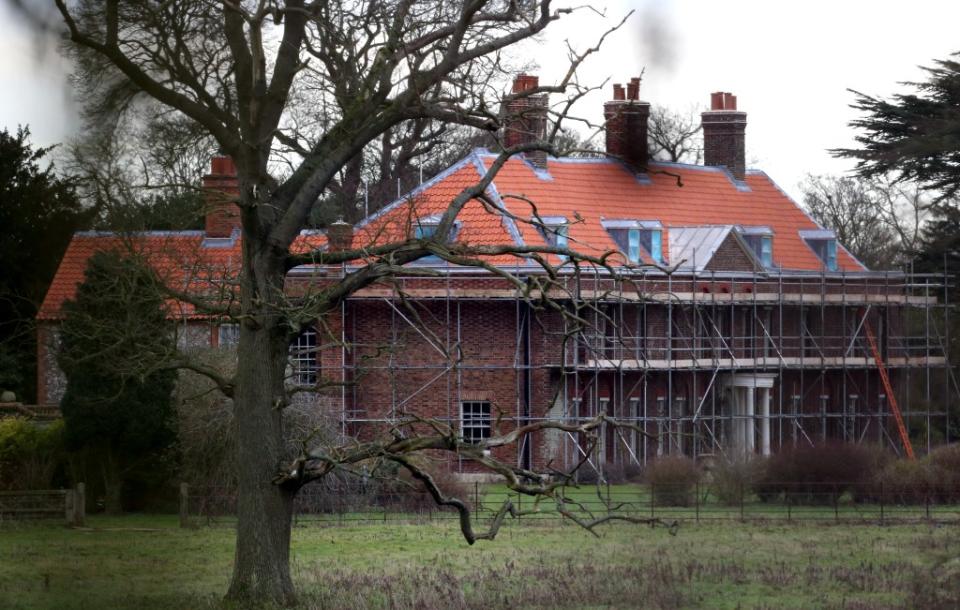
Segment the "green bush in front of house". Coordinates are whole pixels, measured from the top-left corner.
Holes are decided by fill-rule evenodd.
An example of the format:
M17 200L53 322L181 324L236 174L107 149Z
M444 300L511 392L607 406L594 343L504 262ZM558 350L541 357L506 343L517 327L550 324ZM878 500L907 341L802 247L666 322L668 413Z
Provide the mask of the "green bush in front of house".
M48 489L62 485L65 469L66 455L63 430L63 422L59 420L48 424L38 424L21 417L0 419L0 489Z

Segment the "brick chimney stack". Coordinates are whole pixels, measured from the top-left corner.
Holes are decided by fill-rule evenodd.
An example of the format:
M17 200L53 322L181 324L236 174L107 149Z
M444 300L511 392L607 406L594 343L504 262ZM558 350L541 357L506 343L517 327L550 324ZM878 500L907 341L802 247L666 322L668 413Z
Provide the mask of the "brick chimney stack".
M538 94L507 100L502 107L503 141L506 148L542 141L546 134L548 94ZM539 86L539 78L534 75L520 74L513 80L512 95L533 89ZM545 151L528 151L523 154L529 162L540 168L547 168L547 155Z
M625 88L620 84L613 84L613 100L604 103L604 110L606 141L606 153L617 156L636 169L641 171L645 170L648 160L648 120L650 112L650 103L639 100L640 77L633 77Z
M711 96L711 110L702 113L702 123L704 142L704 164L708 166L723 166L738 180L743 180L745 176L745 144L746 112L737 111L737 97L728 92L713 92Z
M203 177L202 182L205 212L205 230L207 237L221 238L230 237L234 229L240 229L239 209L235 203L234 198L239 195L239 186L236 167L231 157L227 156L217 156L212 158L210 174Z
M328 243L328 250L332 252L349 250L352 246L354 231L354 227L340 218L328 226L326 232Z

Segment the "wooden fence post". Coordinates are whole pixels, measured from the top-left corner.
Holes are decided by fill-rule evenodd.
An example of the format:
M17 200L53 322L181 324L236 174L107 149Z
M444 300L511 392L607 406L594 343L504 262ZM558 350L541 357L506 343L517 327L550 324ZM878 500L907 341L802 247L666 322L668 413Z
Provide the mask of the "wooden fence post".
M189 524L189 507L188 503L189 497L189 490L188 483L184 482L181 482L179 488L179 524L181 528L186 528Z
M64 514L65 520L68 526L73 526L76 522L76 494L75 490L69 490L69 489L63 492L64 502Z
M881 480L879 485L880 505L880 525L884 525L884 492L883 481Z
M739 499L740 517L740 521L744 522L745 513L744 500L744 486L741 480L738 485L739 489Z
M695 510L696 522L699 523L700 521L700 486L698 480L695 484Z
M85 508L86 504L85 483L81 482L77 484L75 492L74 525L78 527L85 527Z

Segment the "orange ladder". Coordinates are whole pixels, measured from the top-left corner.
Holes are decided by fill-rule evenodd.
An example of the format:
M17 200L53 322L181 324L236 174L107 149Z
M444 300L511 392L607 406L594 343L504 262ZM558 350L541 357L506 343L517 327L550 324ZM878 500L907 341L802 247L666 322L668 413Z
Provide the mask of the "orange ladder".
M899 433L902 442L908 459L913 460L915 459L914 451L908 434L885 366L876 342L875 336L865 310L860 310L864 318L863 326L868 343L880 374Z

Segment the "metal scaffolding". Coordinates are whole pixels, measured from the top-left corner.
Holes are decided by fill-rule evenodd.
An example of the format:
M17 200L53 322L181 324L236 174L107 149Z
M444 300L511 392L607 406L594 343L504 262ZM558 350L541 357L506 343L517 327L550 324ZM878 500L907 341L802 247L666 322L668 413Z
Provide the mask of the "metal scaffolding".
M405 413L428 408L430 416L460 427L464 401L495 400L497 426L511 426L549 417L583 421L602 412L636 424L656 438L611 427L588 459L598 470L606 464L643 464L657 456L682 454L698 459L735 453L770 453L785 445L833 440L883 443L899 453L903 451L865 330L872 330L908 429L921 451L951 440L951 404L960 393L949 359L951 311L949 275L902 273L700 272L669 275L658 271L639 272L627 281L598 272L570 276L580 300L558 296L566 308L583 304L580 327L558 326L554 308L540 308L532 297L521 298L515 286L498 286L490 277L458 270L434 277L395 278L391 285L357 292L341 309L341 380L348 383L342 393L341 423L345 432L367 425L388 423ZM518 465L548 456L569 465L583 457L584 444L570 434L544 440L535 451L530 438L515 451ZM371 320L389 318L388 337L370 330ZM509 399L481 390L484 385L513 388ZM371 401L368 383L377 386L379 399Z

